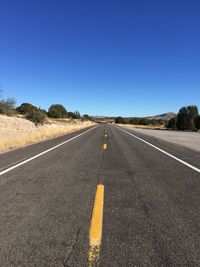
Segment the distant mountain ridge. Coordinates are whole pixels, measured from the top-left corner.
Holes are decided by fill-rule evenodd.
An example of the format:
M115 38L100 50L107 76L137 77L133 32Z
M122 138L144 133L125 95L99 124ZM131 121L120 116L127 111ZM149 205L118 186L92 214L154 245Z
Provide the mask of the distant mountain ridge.
M172 118L176 117L176 114L172 112L169 112L161 114L152 116L141 117L137 117L140 118L153 119L158 120L163 119L161 120L166 120L166 121L171 119ZM96 116L92 116L93 119L98 120L113 120L118 116L104 116L98 115ZM126 119L136 118L133 116L131 117L123 117Z
M170 120L172 118L176 117L176 114L172 112L169 112L161 114L158 115L145 117L148 119L157 119L157 120L161 119L166 120Z

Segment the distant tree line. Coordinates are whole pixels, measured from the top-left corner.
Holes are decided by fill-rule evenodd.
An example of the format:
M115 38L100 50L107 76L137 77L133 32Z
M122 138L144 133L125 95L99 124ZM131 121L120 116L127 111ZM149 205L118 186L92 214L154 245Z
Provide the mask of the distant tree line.
M144 125L146 126L151 125L156 126L165 125L167 129L179 130L183 130L181 131L187 130L196 131L200 130L200 117L198 109L198 107L194 105L189 105L191 106L183 107L181 108L176 116L167 121L166 120L158 119L139 118L135 117L131 118L127 118L119 117L115 118L115 123L118 124L125 124L140 125Z
M198 107L194 105L189 105L191 106L182 107L179 111L176 117L170 119L166 126L168 129L181 130L190 130L195 131L200 130L200 117L198 109Z
M159 119L155 119L141 118L137 117L129 118L128 118L119 117L115 118L115 123L118 124L126 124L139 125L143 125L147 126L149 125L158 126L163 125L167 122L165 120Z
M24 103L17 107L16 110L18 113L26 115L26 118L33 121L37 123L37 118L39 118L38 121L38 123L44 123L46 117L57 119L63 119L67 118L76 119L89 120L91 119L89 115L85 114L82 117L79 111L72 112L70 111L68 112L64 106L60 104L54 104L49 107L48 111L36 107L29 103Z
M25 118L35 123L36 125L44 123L47 117L52 118L58 119L65 118L78 119L87 120L91 120L91 117L85 113L82 117L79 111L72 112L70 111L68 112L64 106L60 104L54 104L49 107L48 112L44 109L39 108L35 106L30 103L23 103L19 106L16 109L16 102L14 98L10 98L4 99L2 96L2 91L0 91L0 114L4 114L10 116L17 114L21 114L25 116Z

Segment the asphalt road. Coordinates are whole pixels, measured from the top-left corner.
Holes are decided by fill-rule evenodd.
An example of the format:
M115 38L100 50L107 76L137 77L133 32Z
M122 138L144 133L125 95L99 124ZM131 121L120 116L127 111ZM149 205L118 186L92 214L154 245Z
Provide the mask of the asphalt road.
M161 266L200 266L200 172L200 153L181 146L173 144L145 135L137 133L130 129L125 131L112 125L98 125L88 130L82 130L78 132L9 152L0 155L0 267L19 266L99 266ZM91 247L91 230L93 226L93 234L101 234L95 262L88 262L88 257ZM104 185L104 194L97 199L97 185ZM103 212L103 221L97 219ZM94 226L91 222L96 215ZM135 135L143 140L138 139Z

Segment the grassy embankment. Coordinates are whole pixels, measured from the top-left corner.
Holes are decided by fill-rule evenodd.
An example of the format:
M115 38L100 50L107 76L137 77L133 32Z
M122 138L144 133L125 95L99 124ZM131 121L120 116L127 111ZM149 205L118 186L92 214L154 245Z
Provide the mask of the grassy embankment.
M23 118L15 117L9 117L4 115L0 115L0 153L6 151L10 149L22 147L26 145L41 141L46 139L55 137L76 131L93 125L95 124L87 120L83 122L79 120L61 119L48 119L44 125L40 125L36 127L33 123Z

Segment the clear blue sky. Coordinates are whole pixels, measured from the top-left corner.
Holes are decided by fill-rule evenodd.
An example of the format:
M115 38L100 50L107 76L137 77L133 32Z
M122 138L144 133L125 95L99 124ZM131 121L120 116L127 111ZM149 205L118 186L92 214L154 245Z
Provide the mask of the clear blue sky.
M17 98L17 103L30 102L45 109L54 103L61 103L69 110L79 110L82 114L101 115L141 116L157 114L170 111L177 112L182 105L195 104L200 108L200 0L195 0L156 0L97 0L78 0L0 0L0 84L4 92L5 97L11 96Z

